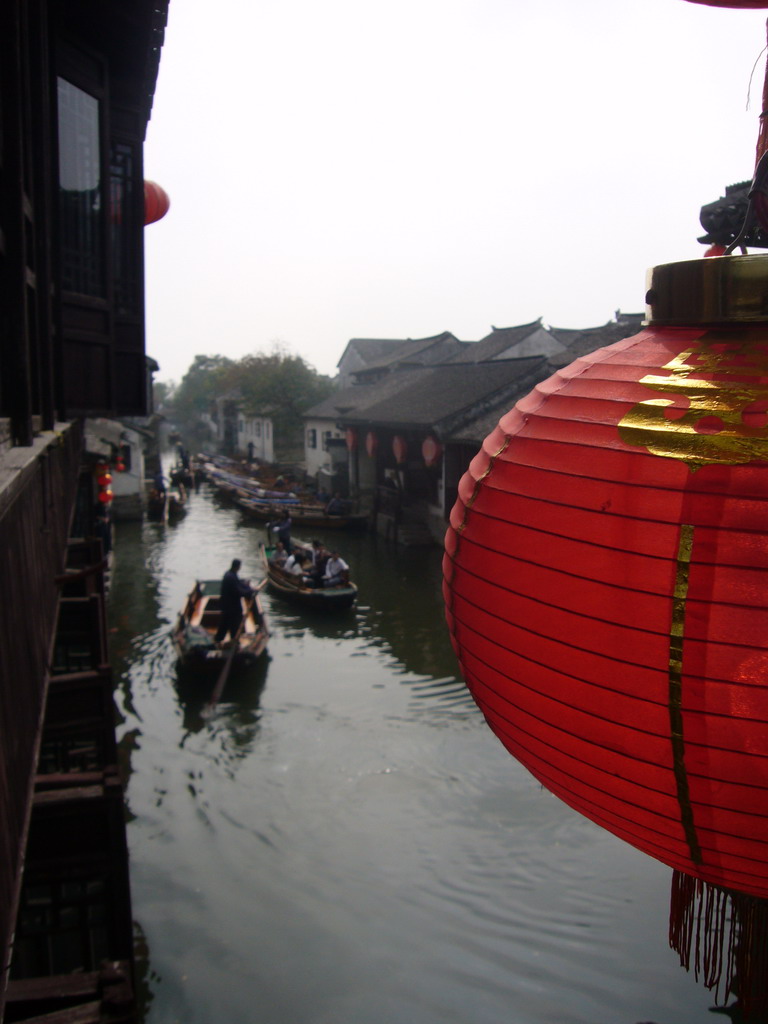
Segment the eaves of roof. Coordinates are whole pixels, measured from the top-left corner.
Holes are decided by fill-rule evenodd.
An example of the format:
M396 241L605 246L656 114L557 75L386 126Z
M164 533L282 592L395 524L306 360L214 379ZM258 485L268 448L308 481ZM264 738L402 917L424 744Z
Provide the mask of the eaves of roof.
M483 441L497 425L500 418L508 412L518 400L527 394L541 381L551 375L551 365L542 357L536 366L529 367L529 372L519 377L512 385L496 396L491 396L476 415L456 422L443 438L445 442L481 445Z
M355 351L365 365L371 364L385 357L387 353L392 351L397 347L403 344L403 339L352 338L348 342L336 365L340 366L348 352Z
M454 356L450 361L456 363L478 363L494 359L494 357L523 340L543 326L540 318L531 323L505 328L497 328L493 327L491 333L478 341L467 345Z
M553 366L567 365L579 356L588 354L608 345L632 336L642 330L643 314L625 314L619 321L610 321L603 325L578 330L574 329L550 328L551 333L566 346L566 350L562 355L552 356L550 360Z
M371 386L369 400L341 418L346 425L367 424L385 427L416 428L427 426L438 431L452 429L455 424L483 407L493 396L515 390L520 380L529 380L533 372L540 372L547 362L542 356L524 359L472 365L462 364L445 364L393 372L377 384Z

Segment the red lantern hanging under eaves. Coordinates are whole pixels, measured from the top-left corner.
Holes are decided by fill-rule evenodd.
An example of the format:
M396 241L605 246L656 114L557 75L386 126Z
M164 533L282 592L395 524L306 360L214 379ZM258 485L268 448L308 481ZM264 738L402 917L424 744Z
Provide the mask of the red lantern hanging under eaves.
M372 431L368 431L366 435L365 444L366 452L369 457L373 458L377 451L378 447L378 436Z
M159 185L152 181L144 180L144 224L147 225L155 222L163 218L170 208L170 199L166 191Z
M403 437L399 435L395 435L392 442L392 449L397 463L402 464L406 461L407 453L407 444Z
M711 258L659 267L650 274L649 326L638 335L581 358L543 383L499 421L461 482L446 537L444 580L447 620L466 683L500 740L547 788L595 822L672 867L715 885L768 898L768 307L765 302L768 255Z
M351 452L357 448L357 431L353 428L347 428L345 433L346 447Z
M436 438L430 435L422 442L422 456L427 467L431 467L437 464L442 455L442 446Z

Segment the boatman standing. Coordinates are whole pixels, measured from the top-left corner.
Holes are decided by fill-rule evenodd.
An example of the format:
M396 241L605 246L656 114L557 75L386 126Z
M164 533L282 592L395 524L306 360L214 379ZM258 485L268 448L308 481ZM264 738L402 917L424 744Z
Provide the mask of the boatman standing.
M220 589L221 616L215 639L216 643L222 643L228 632L234 641L243 617L241 598L251 598L254 593L248 582L239 579L238 574L241 564L240 559L234 559L229 570L223 576Z
M278 540L284 545L284 549L290 554L292 553L291 534L292 521L288 509L284 507L278 520L267 524L267 529L273 532Z

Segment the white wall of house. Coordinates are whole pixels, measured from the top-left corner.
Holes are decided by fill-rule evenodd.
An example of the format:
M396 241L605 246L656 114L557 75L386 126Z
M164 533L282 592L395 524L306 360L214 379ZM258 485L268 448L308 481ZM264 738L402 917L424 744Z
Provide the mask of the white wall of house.
M209 431L211 439L216 443L219 439L219 426L210 413L211 412L203 412L200 417L201 421L205 424Z
M249 444L253 445L253 457L269 463L274 462L273 427L271 419L265 416L248 416L243 413L239 413L237 427L237 448L239 453L246 457L250 454Z
M341 439L345 438L345 433L337 428L334 420L317 418L304 420L304 456L307 475L315 478L322 468L331 469L331 457L327 448L327 440L332 439Z
M100 456L109 467L109 472L112 478L110 485L113 495L110 511L113 519L142 519L145 492L144 453L144 439L140 432L120 422L101 418L90 418L85 421L85 434L86 450L90 453ZM116 470L115 455L118 450L123 453L126 469L122 473Z
M111 468L112 481L111 488L113 492L112 517L116 520L134 520L143 518L145 490L144 455L144 445L142 436L138 432L125 428L122 433L125 472L117 472L115 468Z

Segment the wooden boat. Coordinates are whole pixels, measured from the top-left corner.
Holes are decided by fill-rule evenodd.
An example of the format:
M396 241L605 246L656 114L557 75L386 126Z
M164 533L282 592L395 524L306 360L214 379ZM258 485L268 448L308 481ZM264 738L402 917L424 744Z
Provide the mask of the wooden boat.
M146 509L148 518L155 520L165 522L167 513L167 494L164 490L162 491L153 488L148 492Z
M172 485L179 486L184 488L192 486L194 482L192 471L181 463L177 463L170 471L170 481Z
M167 508L166 513L168 520L177 520L186 513L187 493L183 485L179 484L176 488L168 491L167 498Z
M220 580L197 581L187 598L185 604L171 633L171 638L181 664L186 667L202 669L213 672L221 671L232 652L232 638L217 646L214 637L220 621ZM252 667L266 650L269 634L266 618L256 591L251 601L242 598L244 622L232 660L232 670Z
M302 581L302 577L294 575L269 561L276 548L266 546L262 543L260 548L268 585L270 591L298 605L314 610L335 611L349 608L356 602L358 587L351 581L332 587L309 587ZM307 553L307 557L311 557L311 547L293 541L293 546L303 548Z
M261 502L241 494L236 496L237 502L243 510L261 521L267 522L278 519L283 507L288 509L293 525L321 529L365 529L368 521L368 515L351 513L334 515L326 513L324 506L296 503L291 504L287 503L279 505L268 502Z
M237 503L246 513L261 521L276 520L285 508L289 511L293 525L321 529L366 529L368 524L368 515L347 511L337 514L327 512L325 505L314 500L309 495L290 490L266 489L261 480L249 476L238 468L220 466L207 462L205 468L207 478L221 492Z

